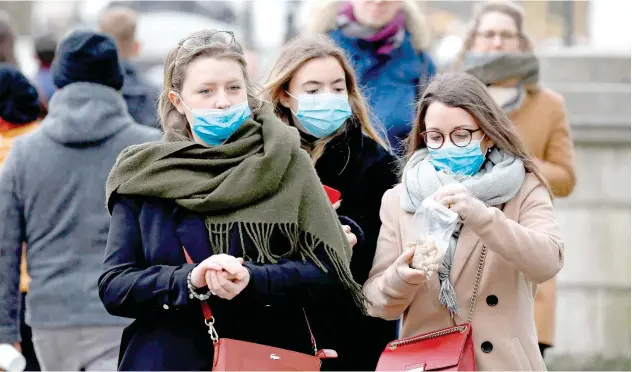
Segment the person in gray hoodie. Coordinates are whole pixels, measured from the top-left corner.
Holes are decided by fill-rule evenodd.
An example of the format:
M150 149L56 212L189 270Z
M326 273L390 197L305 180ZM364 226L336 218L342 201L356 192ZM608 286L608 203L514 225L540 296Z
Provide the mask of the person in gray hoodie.
M18 286L22 244L26 242L28 270L32 280L26 300L26 322L32 328L35 350L43 370L116 370L122 330L129 321L108 314L99 299L97 284L106 244L110 220L105 204L105 182L119 153L127 146L161 139L159 130L136 124L128 112L125 101L120 91L123 84L123 73L114 41L107 35L81 30L73 32L60 42L52 68L54 82L58 90L50 101L48 115L37 129L15 140L0 172L0 343L19 343L19 291Z

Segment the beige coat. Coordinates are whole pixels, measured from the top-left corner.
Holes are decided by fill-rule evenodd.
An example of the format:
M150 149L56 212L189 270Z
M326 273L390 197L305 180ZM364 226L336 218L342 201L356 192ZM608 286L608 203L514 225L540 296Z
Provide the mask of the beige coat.
M471 215L464 221L457 247L451 274L462 316L454 318L457 323L465 323L482 246L486 246L488 250L473 319L473 338L478 370L546 370L539 351L533 314L534 298L538 284L554 277L562 267L564 247L559 235L559 229L548 192L532 174L528 174L523 186L515 198L507 203L502 211L490 207L485 215ZM439 304L439 282L436 274L425 283L413 285L403 281L392 264L402 253L413 228L412 215L400 208L400 198L403 188L401 184L386 193L383 198L381 212L382 226L372 269L363 291L372 303L369 309L370 315L386 319L396 319L403 314L402 339L454 325L447 310ZM482 352L481 344L487 341L494 345L490 353Z
M539 91L530 93L521 107L509 115L529 149L532 156L540 160L538 164L550 185L556 197L567 197L572 191L576 182L573 144L564 101L562 97L549 89L544 88ZM555 318L556 310L556 283L553 279L540 285L535 301L535 318L539 342L549 345L554 345Z

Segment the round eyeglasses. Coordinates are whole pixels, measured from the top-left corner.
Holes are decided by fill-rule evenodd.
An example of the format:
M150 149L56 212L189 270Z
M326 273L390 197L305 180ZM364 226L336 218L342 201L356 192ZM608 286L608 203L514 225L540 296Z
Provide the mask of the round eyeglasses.
M449 134L450 141L457 147L464 147L470 144L472 140L472 134L483 130L480 128L475 130L471 129L463 128L457 128L452 131ZM428 148L433 149L437 149L443 146L445 139L445 135L441 132L437 130L429 130L421 133L421 135Z

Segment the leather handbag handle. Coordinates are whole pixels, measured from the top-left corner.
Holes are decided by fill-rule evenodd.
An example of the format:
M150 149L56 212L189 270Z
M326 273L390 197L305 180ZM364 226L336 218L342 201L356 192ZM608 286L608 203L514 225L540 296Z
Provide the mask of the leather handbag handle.
M218 343L219 339L218 335L214 327L215 320L212 313L210 306L207 301L200 301L201 306L204 318L205 318L205 323L209 329L209 333L214 343ZM306 313L303 307L303 314L304 314L310 336L310 341L315 355L318 355L318 350L315 337L314 336ZM182 248L185 256L186 262L190 264L194 263L187 251L184 245Z

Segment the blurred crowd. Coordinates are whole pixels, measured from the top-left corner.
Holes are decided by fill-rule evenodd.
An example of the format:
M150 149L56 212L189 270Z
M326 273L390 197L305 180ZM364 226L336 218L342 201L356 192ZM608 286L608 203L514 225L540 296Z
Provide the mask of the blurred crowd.
M202 370L214 367L212 331L226 337L313 355L320 348L336 350L337 358L322 357L322 370L398 370L382 352L390 342L467 323L471 326L472 351L478 369L545 370L544 352L555 345L556 275L563 265L563 247L551 200L570 195L575 185L574 153L564 99L540 81L538 57L525 30L523 9L508 0L479 3L457 58L446 66L437 66L429 52L427 22L416 1L316 0L304 3L310 14L299 34L282 47L260 86L250 78L261 74L257 59L231 31L200 30L174 44L164 61L163 85L158 89L140 73L136 60L143 50L137 36L137 13L129 7L110 6L100 14L98 30L77 29L60 39L46 34L33 40L38 69L33 79L26 78L15 58L15 33L10 18L0 13L0 345L0 370ZM417 231L415 213L430 198L460 217L436 270L411 265ZM199 303L212 307L217 326L207 318ZM441 360L436 368L453 367Z

